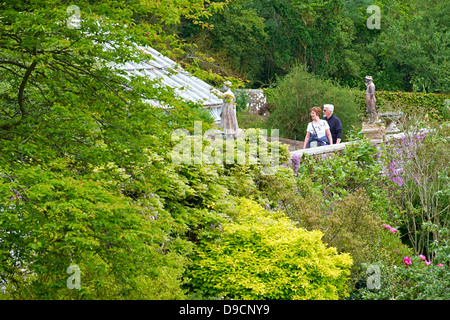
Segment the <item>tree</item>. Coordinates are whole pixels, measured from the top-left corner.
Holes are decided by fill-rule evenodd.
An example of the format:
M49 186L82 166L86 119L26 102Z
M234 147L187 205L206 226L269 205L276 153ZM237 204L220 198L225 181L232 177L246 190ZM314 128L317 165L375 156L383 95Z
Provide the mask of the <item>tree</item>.
M212 15L208 20L211 28L205 28L188 21L180 27L180 36L190 42L195 44L196 48L193 48L189 58L197 60L202 54L206 53L215 58L203 62L203 68L209 69L225 76L231 76L252 82L262 77L264 66L262 58L265 54L264 44L267 40L267 35L265 31L264 18L260 16L258 8L260 6L259 1L251 0L234 0L221 10Z
M309 72L340 82L339 83L364 90L364 76L371 75L378 81L380 89L389 90L440 92L448 92L448 7L442 2L408 0L403 2L359 0L355 1L291 0L233 0L222 10L212 14L210 28L202 28L186 21L182 25L180 37L198 47L190 57L196 59L200 56L199 51L208 52L216 61L211 63L205 62L203 66L225 75L234 75L249 81L247 87L260 87L269 86L275 82L277 76L285 76L296 63L306 64ZM366 23L371 14L366 11L372 4L380 7L380 20L381 24L379 29L369 29Z
M381 69L379 73L380 80L386 84L385 90L419 91L426 92L439 92L448 93L450 89L448 67L449 45L448 24L449 8L443 2L421 1L412 0L400 5L389 2L382 5L383 17L380 35L378 39L370 45L375 51L380 60Z
M308 70L316 74L339 79L345 82L357 78L360 74L365 57L353 48L352 42L356 36L355 19L361 18L348 15L347 7L343 1L299 1L287 0L279 1L240 0L231 2L224 10L213 15L210 20L214 27L209 29L201 29L190 24L186 24L181 35L189 41L199 43L200 48L207 51L218 60L225 71L248 80L248 86L254 86L268 85L274 81L276 76L283 76L297 63L302 63L308 66Z
M187 244L178 238L179 228L170 213L164 209L156 191L170 188L172 182L162 178L166 175L164 159L172 148L171 134L174 128L191 128L194 120L204 119L204 129L212 124L199 105L180 100L170 88L163 87L157 80L136 77L124 78L124 72L111 67L129 61L138 62L148 57L136 50L134 44L161 43L172 38L154 22L175 23L182 17L193 19L206 15L209 10L203 1L196 1L179 8L176 1L159 4L152 1L80 1L76 3L80 11L79 27L68 23L77 12L70 9L68 1L5 1L1 2L0 51L0 148L2 156L0 160L0 280L13 298L52 299L76 298L183 298L180 278L186 261L183 255L169 249L174 244ZM74 264L80 268L82 289L71 291L66 288L67 268ZM169 113L144 102L144 99L160 101L174 108Z

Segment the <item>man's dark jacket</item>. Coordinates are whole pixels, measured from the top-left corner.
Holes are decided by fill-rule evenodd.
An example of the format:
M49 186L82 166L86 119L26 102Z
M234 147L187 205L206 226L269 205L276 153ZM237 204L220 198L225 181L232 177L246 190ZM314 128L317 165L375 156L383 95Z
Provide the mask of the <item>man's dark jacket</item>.
M342 139L342 126L341 122L339 118L333 115L330 115L332 116L328 119L325 117L322 119L327 121L330 128L331 136L332 136L333 144L336 144L338 138Z

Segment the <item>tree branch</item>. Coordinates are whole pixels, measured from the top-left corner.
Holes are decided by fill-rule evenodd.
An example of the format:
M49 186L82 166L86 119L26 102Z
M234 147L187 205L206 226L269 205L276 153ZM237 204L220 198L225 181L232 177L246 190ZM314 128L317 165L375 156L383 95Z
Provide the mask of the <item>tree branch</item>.
M21 111L22 114L21 121L28 113L24 106L23 102L24 98L24 93L25 87L32 72L35 68L38 62L38 60L34 60L30 66L28 68L22 80L20 87L19 86L18 101L19 107Z
M13 65L26 69L27 69L29 68L25 65L21 63L15 61L7 60L0 60L0 64L9 64Z
M21 67L25 67L26 71L19 88L18 97L18 103L21 114L21 117L17 122L13 123L8 123L1 125L0 124L0 129L7 130L21 123L21 122L28 114L27 110L25 109L24 102L24 91L31 74L37 65L38 61L39 60L34 60L29 67L24 66L17 63L8 63L10 64L17 65ZM11 62L15 62L13 61L8 61Z

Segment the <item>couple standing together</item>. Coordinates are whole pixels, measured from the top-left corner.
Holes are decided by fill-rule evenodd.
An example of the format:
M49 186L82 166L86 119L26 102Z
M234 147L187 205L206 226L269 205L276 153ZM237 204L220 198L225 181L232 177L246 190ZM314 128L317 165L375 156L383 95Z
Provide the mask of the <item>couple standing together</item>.
M320 119L321 109L320 107L313 107L310 114L313 121L308 124L306 136L304 142L304 149L316 146L322 146L326 145L339 144L342 138L342 127L340 119L333 115L334 110L334 106L331 104L325 104L323 109L324 117L323 119Z

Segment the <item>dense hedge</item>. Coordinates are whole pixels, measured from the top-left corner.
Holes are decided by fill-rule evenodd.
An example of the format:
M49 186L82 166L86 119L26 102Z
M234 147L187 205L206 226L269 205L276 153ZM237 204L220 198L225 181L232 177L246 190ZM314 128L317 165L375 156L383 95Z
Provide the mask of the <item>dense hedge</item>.
M450 102L450 94L419 93L413 92L404 92L396 91L398 92L384 91L376 91L375 94L377 100L378 110L379 112L392 111L401 111L407 114L414 114L418 112L436 117L436 116L443 117L450 120L450 111L447 107L446 102L448 99ZM356 96L355 98L359 104L361 112L365 112L366 108L365 99L365 91L356 92Z

